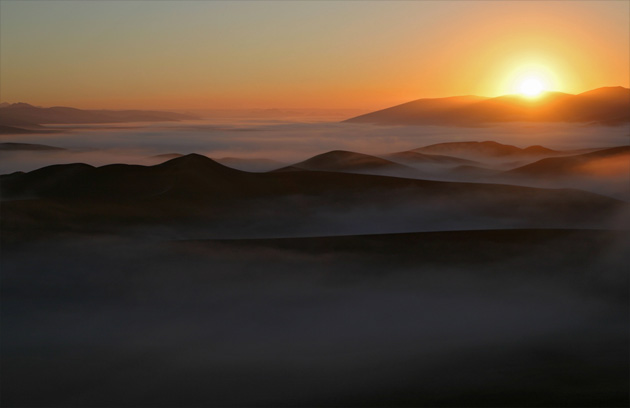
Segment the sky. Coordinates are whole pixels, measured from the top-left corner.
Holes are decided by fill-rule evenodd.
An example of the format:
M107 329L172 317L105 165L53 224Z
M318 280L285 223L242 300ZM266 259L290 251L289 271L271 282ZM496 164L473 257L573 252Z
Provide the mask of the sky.
M102 0L80 1L0 0L0 100L48 106L62 105L83 108L132 109L193 109L290 108L377 109L421 98L467 95L497 96L514 92L520 80L533 74L543 82L547 90L577 93L604 86L630 86L630 1L212 1Z

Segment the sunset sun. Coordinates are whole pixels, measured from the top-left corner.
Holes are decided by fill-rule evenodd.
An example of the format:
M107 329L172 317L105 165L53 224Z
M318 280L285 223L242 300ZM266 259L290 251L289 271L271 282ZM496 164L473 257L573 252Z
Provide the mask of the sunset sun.
M545 90L545 86L542 80L536 77L528 77L521 82L519 86L519 92L523 95L529 97L535 97L541 94Z
M515 61L514 68L508 71L510 73L505 77L504 88L506 93L515 94L525 98L536 99L546 92L552 91L556 91L563 88L564 82L559 75L559 71L557 66L551 62L538 58L538 61L531 59L528 61Z

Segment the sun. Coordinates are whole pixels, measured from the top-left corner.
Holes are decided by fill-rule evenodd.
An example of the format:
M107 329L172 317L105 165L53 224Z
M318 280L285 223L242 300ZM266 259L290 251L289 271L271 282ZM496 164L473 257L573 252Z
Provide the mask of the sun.
M523 96L530 97L535 97L540 95L546 89L545 85L541 79L536 77L527 77L520 82L518 90Z
M498 95L517 95L523 98L534 100L541 97L547 92L554 92L563 88L564 82L562 78L551 62L540 59L538 61L533 58L523 58L515 61L513 66L509 69L500 86L502 92Z

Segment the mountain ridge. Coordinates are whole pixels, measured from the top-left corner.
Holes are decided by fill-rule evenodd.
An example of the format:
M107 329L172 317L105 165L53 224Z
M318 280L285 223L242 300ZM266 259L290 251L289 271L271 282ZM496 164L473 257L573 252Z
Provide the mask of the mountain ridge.
M557 122L590 123L606 125L619 125L630 122L630 89L622 87L602 87L574 95L560 92L545 92L535 99L517 95L504 95L492 98L470 96L438 98L423 98L365 114L342 121L348 123L367 123L383 125L429 125L474 126L508 122Z
M20 102L14 104L10 104L0 107L0 126L18 127L13 133L18 133L25 130L19 127L38 127L48 124L84 124L107 123L175 121L198 119L196 116L180 113L150 110L84 110L76 108L63 106L41 107L34 106L27 103Z

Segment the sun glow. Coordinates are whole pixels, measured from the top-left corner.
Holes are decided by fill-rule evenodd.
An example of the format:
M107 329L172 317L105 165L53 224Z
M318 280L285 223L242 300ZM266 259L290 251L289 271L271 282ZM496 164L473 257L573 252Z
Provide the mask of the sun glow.
M526 63L520 62L513 70L511 74L505 78L504 85L505 93L520 95L527 98L536 98L549 91L556 91L562 88L563 82L558 76L555 69L550 69L553 64L531 63Z
M523 95L529 97L535 97L541 94L545 90L545 86L539 78L535 77L528 77L521 82L519 86L519 92Z

